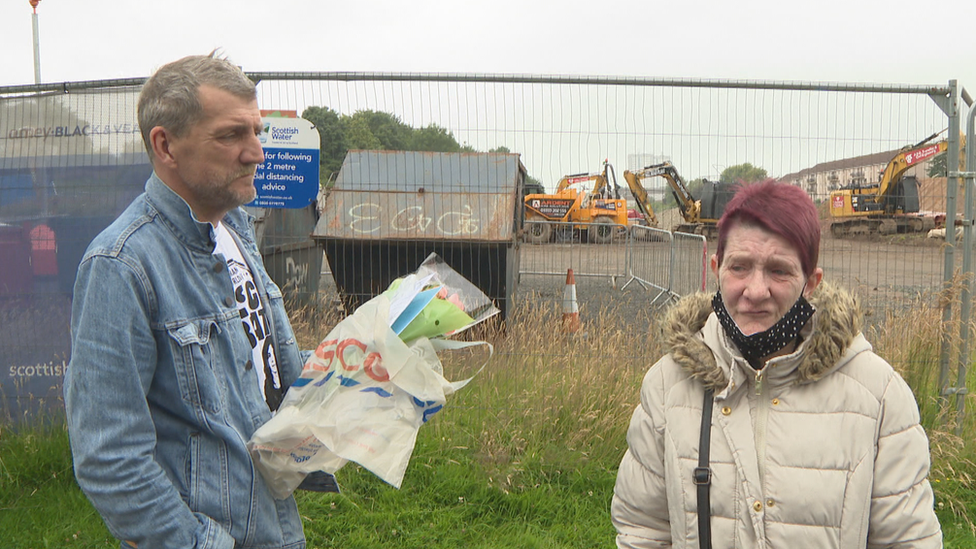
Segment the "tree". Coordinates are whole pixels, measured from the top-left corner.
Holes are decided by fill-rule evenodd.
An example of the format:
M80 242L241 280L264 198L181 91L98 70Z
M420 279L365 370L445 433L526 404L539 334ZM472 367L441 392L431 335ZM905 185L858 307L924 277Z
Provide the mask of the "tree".
M928 165L926 172L928 177L947 177L947 168L948 156L946 152L943 152L932 158ZM965 152L963 148L959 157L960 171L965 171Z
M431 124L426 127L413 131L410 150L440 152L456 152L460 150L460 146L451 132L435 124Z
M767 170L753 166L750 162L727 167L720 175L720 181L736 183L740 181L744 183L751 183L768 179Z
M704 178L696 178L686 183L686 187L689 193L694 197L700 198L701 190L703 188L705 180Z
M311 106L303 110L302 117L314 125L320 136L320 179L323 186L327 185L340 170L346 154L350 149L369 150L393 150L443 152L479 152L469 144L460 144L450 131L433 123L425 127L416 129L404 123L396 116L390 113L367 110L358 111L351 115L341 115L328 107ZM542 183L528 175L525 186L542 189ZM492 153L512 153L509 148L503 145L490 149Z
M401 122L399 118L389 113L369 110L355 112L351 117L343 117L347 127L354 128L364 144L369 144L369 147L352 146L349 148L364 148L386 150L408 150L414 129ZM369 138L367 134L371 134L375 140Z
M327 107L312 107L306 108L301 117L312 123L320 135L320 183L325 186L331 179L333 174L338 172L341 167L345 154L348 149L345 137L345 132L338 113Z
M526 174L526 175L523 187L523 195L532 194L545 194L545 189L541 181L535 178L530 175Z
M384 149L383 143L374 135L369 125L368 120L364 117L350 117L344 116L342 119L346 137L346 143L349 149L380 150Z

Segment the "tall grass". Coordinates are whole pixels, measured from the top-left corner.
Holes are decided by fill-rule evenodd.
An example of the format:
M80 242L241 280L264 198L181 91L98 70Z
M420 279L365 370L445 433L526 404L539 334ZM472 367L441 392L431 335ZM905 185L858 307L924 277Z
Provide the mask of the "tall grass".
M475 468L484 483L505 493L529 490L571 470L588 477L604 475L611 487L616 467L626 447L625 434L629 419L638 401L638 388L645 372L663 353L655 326L633 326L603 312L584 319L584 327L573 336L561 332L561 314L551 302L527 298L516 307L505 329L476 334L493 342L497 351L490 364L469 386L451 398L443 414L421 431L420 438L428 452L463 455L457 458ZM911 386L919 403L922 423L929 435L932 461L931 481L936 495L938 513L946 531L947 546L976 547L976 412L959 419L952 399L940 400L939 369L942 327L940 306L920 297L900 313L890 315L867 334L878 353L889 361ZM467 377L473 359L444 356L445 370L451 379ZM958 349L958 326L948 326L951 347ZM958 304L958 286L941 298ZM976 387L976 373L970 370L967 385ZM608 519L606 507L600 511Z
M466 433L486 471L494 482L503 490L545 468L615 467L625 448L625 431L636 402L640 380L657 353L643 328L620 326L616 319L597 317L575 334L562 333L561 315L553 306L530 301L516 308L505 332L494 334L496 353L487 369L466 389L460 392L449 405L460 412L444 417L436 428L448 433ZM445 370L448 374L465 370L465 361L446 356Z
M464 337L492 341L496 352L486 368L421 429L402 488L397 491L353 463L337 473L343 494L297 493L309 547L391 547L580 548L612 546L614 533L608 515L617 466L625 448L625 433L644 373L663 353L653 325L634 326L604 312L585 316L580 333L564 334L557 306L539 299L527 299L517 306L505 326L490 325ZM976 549L976 465L976 424L970 416L961 423L961 435L955 434L958 418L941 408L937 393L941 311L920 300L901 315L888 318L869 334L878 352L897 368L914 389L931 443L933 467L931 476L948 547ZM20 432L0 431L0 547L117 547L73 481L64 427L53 422ZM313 348L340 318L338 310L296 310L292 321L302 348ZM444 353L445 375L453 381L471 376L485 358L482 350Z
M960 326L958 319L944 327L942 323L942 304L959 304L958 293L961 288L958 280L934 303L919 297L902 313L889 312L885 321L872 335L877 352L890 362L912 388L919 405L922 422L929 436L932 465L930 477L936 496L936 505L944 524L949 521L976 538L976 411L972 405L975 394L941 395L940 378L940 356L943 344L947 345L950 359L958 356L960 347ZM976 387L976 378L971 357L965 361L967 387ZM959 364L955 364L948 370L949 386L956 384ZM957 399L963 399L966 403L964 416L957 413ZM976 338L970 325L970 352ZM944 330L949 336L944 343L941 338ZM960 318L957 309L951 318Z

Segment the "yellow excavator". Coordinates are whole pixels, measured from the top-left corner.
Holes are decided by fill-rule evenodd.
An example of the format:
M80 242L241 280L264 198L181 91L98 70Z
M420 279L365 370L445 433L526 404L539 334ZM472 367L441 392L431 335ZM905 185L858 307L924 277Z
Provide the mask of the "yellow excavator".
M653 228L659 228L658 220L655 214L647 191L639 178L634 176L629 170L625 170L624 174L624 178L634 198L637 210L641 215L642 221L641 226Z
M913 146L903 148L889 162L882 173L877 184L865 186L853 184L831 192L829 208L830 230L835 237L881 234L924 232L934 228L935 222L933 217L919 215L919 182L915 176L904 176L907 170L946 151L949 145L946 140L927 144L942 132L937 132Z
M623 176L632 190L635 186L643 189L642 180L654 177L662 177L668 183L684 222L673 228L674 232L679 232L703 235L707 238L715 238L717 234L717 222L735 191L735 185L728 183L705 181L703 188L703 198L699 200L694 197L672 163L667 162L647 166L635 172L625 171Z
M610 243L617 235L625 235L628 228L627 205L625 199L621 198L614 171L609 162L605 161L601 173L583 173L568 175L560 179L555 193L528 194L524 197L525 221L524 235L526 240L533 243L546 243L552 240L567 242L573 240L575 230L585 234L590 243ZM561 222L556 224L546 222Z

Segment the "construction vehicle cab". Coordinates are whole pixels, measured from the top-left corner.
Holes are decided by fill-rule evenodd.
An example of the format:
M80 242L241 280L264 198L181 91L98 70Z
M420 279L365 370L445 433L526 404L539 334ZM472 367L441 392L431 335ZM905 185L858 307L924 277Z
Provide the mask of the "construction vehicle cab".
M612 166L605 160L602 172L593 174L585 173L568 175L561 178L554 193L527 194L524 199L525 213L525 240L534 243L544 243L555 239L559 241L571 241L576 233L585 234L588 240L595 243L609 243L615 236L626 233L628 225L626 200L621 197ZM565 224L557 225L546 222L560 222Z

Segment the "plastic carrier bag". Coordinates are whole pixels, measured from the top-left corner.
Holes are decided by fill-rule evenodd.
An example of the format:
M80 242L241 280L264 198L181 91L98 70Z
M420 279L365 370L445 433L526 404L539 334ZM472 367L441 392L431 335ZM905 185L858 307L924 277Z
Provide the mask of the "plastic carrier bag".
M431 254L415 273L396 280L387 291L362 305L331 330L305 365L302 374L288 390L276 414L255 432L248 444L253 460L277 499L289 496L309 472L321 470L332 474L349 461L356 462L396 488L400 487L420 426L445 405L446 397L465 386L473 377L453 383L445 379L438 352L480 345L486 346L489 359L493 350L487 342L457 342L440 337L466 329L500 312L483 292L450 268L435 254Z

